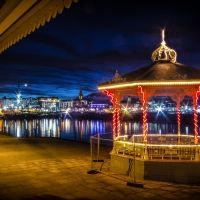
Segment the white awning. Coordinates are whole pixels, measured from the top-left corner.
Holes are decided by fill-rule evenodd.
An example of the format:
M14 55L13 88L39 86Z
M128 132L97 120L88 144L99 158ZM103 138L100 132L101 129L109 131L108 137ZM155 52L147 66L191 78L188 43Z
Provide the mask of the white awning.
M5 0L0 10L0 53L1 53L24 37L25 37L36 29L38 29L42 25L43 27L45 23L50 21L50 19L56 17L57 13L61 14L64 8L64 7L69 8L73 2L78 2L78 0L13 0Z

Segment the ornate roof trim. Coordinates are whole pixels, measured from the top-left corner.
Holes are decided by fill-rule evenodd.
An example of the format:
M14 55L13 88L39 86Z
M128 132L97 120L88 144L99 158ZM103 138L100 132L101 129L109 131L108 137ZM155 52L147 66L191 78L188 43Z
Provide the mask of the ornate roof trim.
M109 83L118 83L119 82L126 81L126 78L122 78L119 74L117 70L116 69L115 77L110 80Z
M66 8L70 8L72 1L76 3L79 0L45 0L39 1L37 0L35 4L29 8L27 6L27 10L13 22L11 22L9 28L4 31L0 36L0 53L1 53L8 48L32 32L33 32L41 26L42 25L43 27L45 23L50 21L51 18L55 18L58 12L60 15L63 11L64 7ZM8 5L6 8L6 2L3 7L1 9L1 13L3 13L4 9L8 9ZM29 1L25 0L21 0L20 4L23 3L25 4ZM14 1L7 1L8 3L12 3ZM13 13L8 13L9 16Z
M149 82L140 81L128 82L123 83L119 84L105 85L99 85L98 88L99 90L110 89L124 88L128 87L143 86L175 86L198 85L199 87L200 83L200 79L198 80L194 80L196 81L191 80L187 81L178 81L180 80L174 81L168 81L170 82L162 81L157 81L159 82L154 81L154 82L150 80Z
M166 46L166 43L164 39L165 38L164 31L163 29L162 32L162 39L161 46L155 50L152 54L152 57L151 57L153 61L164 60L172 60L170 61L174 63L176 62L177 54L175 50L171 49L170 48Z

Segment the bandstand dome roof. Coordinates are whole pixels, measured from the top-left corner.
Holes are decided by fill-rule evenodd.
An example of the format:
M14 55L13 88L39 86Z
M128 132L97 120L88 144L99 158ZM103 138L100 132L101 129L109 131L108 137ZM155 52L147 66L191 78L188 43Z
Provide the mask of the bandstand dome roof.
M105 82L98 85L98 89L102 90L103 89L110 89L133 86L146 85L200 85L200 69L193 67L187 66L180 63L176 62L176 57L177 55L175 51L167 47L163 36L161 46L155 50L152 54L152 62L151 64L138 69L132 71L120 76L117 70L115 76L115 77L110 80Z

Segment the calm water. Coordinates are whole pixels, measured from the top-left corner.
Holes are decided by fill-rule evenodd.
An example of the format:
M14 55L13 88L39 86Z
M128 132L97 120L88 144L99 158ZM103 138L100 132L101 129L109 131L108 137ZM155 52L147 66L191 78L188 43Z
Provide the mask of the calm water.
M112 121L90 120L77 120L67 119L63 120L59 119L51 119L43 118L45 119L25 120L27 119L21 120L0 120L0 130L5 129L10 134L16 137L55 137L68 139L80 141L89 141L91 135L96 135L94 134L100 133L102 137L111 138L112 136L111 132L112 132ZM148 133L157 133L161 134L172 133L177 134L177 124L161 123L148 123ZM137 134L142 133L142 124L138 122L122 122L121 125L121 133L133 134L133 133ZM188 125L183 124L181 127L181 134L194 134L193 127Z

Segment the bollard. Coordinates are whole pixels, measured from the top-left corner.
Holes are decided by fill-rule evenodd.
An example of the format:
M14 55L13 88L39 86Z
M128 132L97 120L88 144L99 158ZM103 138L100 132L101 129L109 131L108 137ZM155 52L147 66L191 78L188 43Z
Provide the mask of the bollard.
M50 138L51 136L51 128L50 130Z
M34 129L35 133L35 138L36 136L36 129Z
M8 133L10 136L10 127L8 127Z

